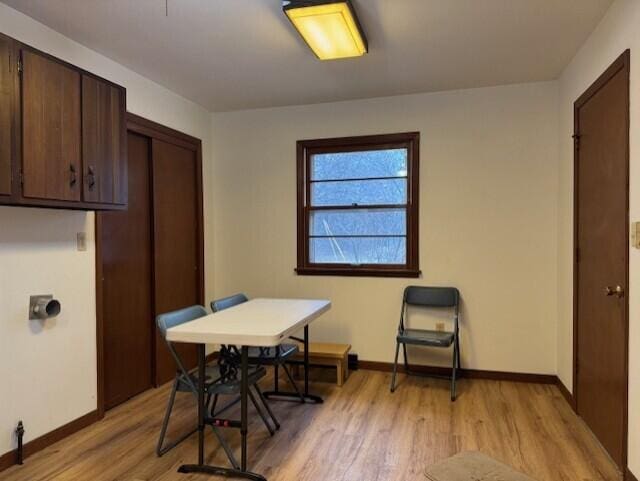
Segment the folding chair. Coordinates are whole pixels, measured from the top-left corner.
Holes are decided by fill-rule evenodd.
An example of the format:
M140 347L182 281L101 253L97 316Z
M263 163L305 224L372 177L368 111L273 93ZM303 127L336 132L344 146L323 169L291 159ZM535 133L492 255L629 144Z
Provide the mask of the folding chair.
M253 365L266 366L274 366L274 390L263 393L266 397L279 395L279 369L281 365L289 382L294 389L295 393L304 404L305 400L287 366L286 362L299 351L297 344L282 344L275 347L253 347L249 348L249 363ZM214 313L246 302L249 300L244 294L240 293L211 302L211 308ZM291 338L301 342L301 339Z
M461 367L459 348L459 292L456 288L448 287L434 287L408 286L404 291L400 320L396 340L396 347L394 364L390 390L394 393L395 387L399 349L402 343L406 374L410 374L406 344L440 348L450 348L453 344L453 356L451 380L451 400L456 401L456 376ZM451 308L453 312L453 332L439 331L407 328L404 323L408 305L429 308Z
M189 372L171 342L166 339L166 330L201 317L208 314L204 307L197 305L157 316L157 325L160 333L177 365L177 369L168 403L156 449L156 455L160 457L196 432L197 427L179 437L178 439L164 446L164 442L177 392L191 392L197 399L198 387L198 378L196 370ZM205 371L206 406L210 405L213 396L214 402L210 409L211 417L231 407L237 400L230 403L218 412L214 413L215 403L219 395L239 395L241 386L241 380L238 372L234 372L234 376L229 376L222 372L220 367L208 365ZM233 467L239 470L239 466L230 448L215 426L211 425L212 430L223 448ZM264 402L264 398L255 383L267 374L265 369L260 367L250 372L248 378L249 386L257 390L260 399ZM249 389L249 397L272 436L274 432L251 390ZM279 426L265 401L265 405L275 424Z

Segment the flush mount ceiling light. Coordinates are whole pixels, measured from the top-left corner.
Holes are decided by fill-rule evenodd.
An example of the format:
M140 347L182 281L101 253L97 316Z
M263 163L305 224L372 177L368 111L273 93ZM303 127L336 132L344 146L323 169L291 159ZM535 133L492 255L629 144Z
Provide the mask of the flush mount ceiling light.
M311 49L319 59L325 60L355 57L364 55L368 49L367 41L350 0L284 0L283 5L283 11Z

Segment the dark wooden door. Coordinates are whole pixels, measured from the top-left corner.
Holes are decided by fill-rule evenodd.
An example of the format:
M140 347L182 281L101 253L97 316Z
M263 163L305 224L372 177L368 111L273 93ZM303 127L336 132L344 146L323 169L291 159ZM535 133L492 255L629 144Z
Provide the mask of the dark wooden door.
M9 195L12 193L11 184L11 162L13 153L14 125L13 118L15 94L15 82L17 66L17 61L13 52L13 41L7 37L0 35L0 195Z
M628 176L629 116L629 57L626 53L575 103L576 145L576 315L576 383L575 390L577 410L618 465L623 468L626 463L628 304L626 296L628 275Z
M154 251L155 301L156 315L200 303L198 237L199 221L198 169L196 152L180 146L154 138L153 146ZM161 384L173 378L175 371L175 364L164 344L157 333L156 363L156 383ZM178 350L181 356L189 366L195 366L197 360L195 345L182 345Z
M104 342L104 385L105 407L110 408L147 389L152 386L153 321L152 266L152 214L150 176L151 141L146 137L128 133L128 151L129 161L128 188L130 199L128 210L98 214L103 278L103 297L102 302Z
M96 202L108 204L125 204L127 200L127 180L126 149L125 94L123 89L88 75L82 75L82 112L83 166L83 200L87 202Z
M23 196L32 198L79 201L81 188L81 96L80 73L64 65L29 50L22 50L23 71L22 75L23 163Z

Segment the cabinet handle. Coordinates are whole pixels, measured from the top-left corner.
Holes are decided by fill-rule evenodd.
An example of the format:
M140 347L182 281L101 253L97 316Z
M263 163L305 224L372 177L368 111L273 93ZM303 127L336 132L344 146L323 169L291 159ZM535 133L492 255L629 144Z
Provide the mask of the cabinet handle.
M92 191L95 185L95 174L94 167L89 165L88 170L87 179L88 185L88 189Z
M69 184L72 188L76 185L77 179L77 178L75 166L76 165L70 164L70 179Z

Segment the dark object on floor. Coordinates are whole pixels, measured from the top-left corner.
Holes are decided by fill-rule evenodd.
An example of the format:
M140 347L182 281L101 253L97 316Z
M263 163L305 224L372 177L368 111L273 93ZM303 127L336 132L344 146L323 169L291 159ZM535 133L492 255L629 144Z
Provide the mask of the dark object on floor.
M23 465L23 455L24 457L23 448L23 443L24 429L23 422L19 420L17 427L15 431L17 439L16 462L19 465Z

